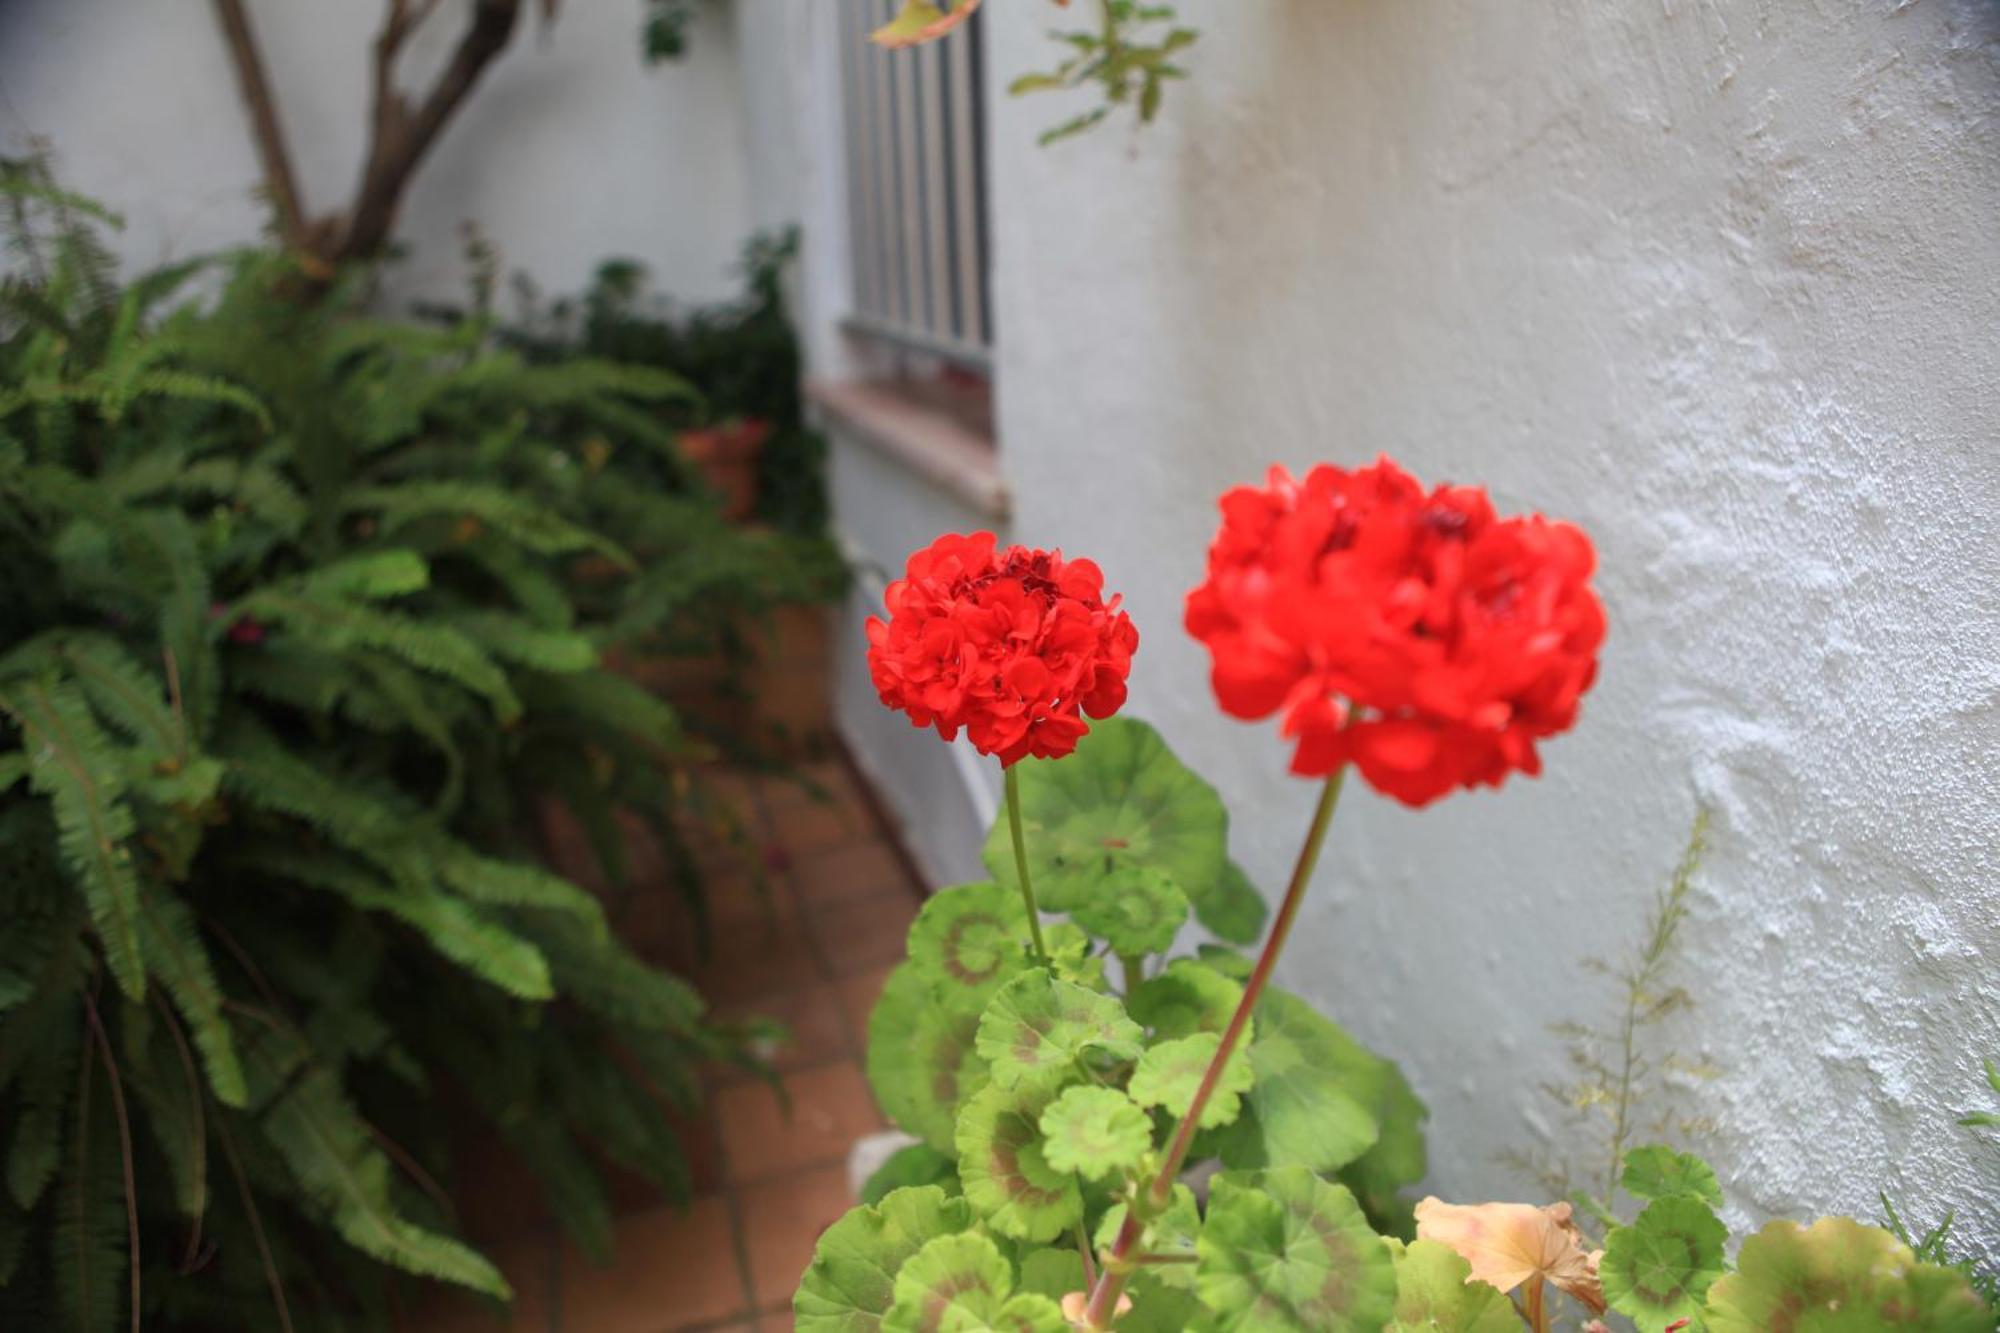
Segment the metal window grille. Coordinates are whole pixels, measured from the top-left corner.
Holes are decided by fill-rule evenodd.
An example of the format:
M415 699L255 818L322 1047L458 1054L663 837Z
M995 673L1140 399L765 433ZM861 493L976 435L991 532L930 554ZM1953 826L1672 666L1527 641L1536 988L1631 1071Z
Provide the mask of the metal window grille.
M854 297L846 328L858 335L984 373L989 369L992 328L988 272L983 104L984 48L983 15L939 41L892 52L871 45L867 33L893 16L898 0L840 0Z

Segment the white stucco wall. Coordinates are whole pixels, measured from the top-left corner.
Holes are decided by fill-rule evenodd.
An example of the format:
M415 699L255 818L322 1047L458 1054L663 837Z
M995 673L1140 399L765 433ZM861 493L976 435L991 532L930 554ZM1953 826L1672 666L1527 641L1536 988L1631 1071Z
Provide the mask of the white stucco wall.
M1313 793L1285 775L1276 729L1227 722L1211 707L1202 655L1179 628L1182 595L1199 577L1218 492L1273 462L1360 461L1386 449L1426 478L1488 482L1503 507L1538 507L1583 524L1597 539L1613 633L1580 729L1547 749L1548 776L1413 814L1362 791L1343 810L1284 976L1403 1064L1432 1105L1434 1183L1461 1198L1522 1192L1497 1154L1538 1143L1542 1082L1565 1076L1549 1021L1607 1013L1576 959L1618 951L1673 862L1698 802L1716 818L1682 972L1699 1005L1679 1035L1724 1070L1692 1103L1722 1130L1709 1146L1742 1214L1876 1213L1882 1187L2000 1253L2000 1155L1951 1121L1983 1094L1976 1057L2000 1052L2000 777L2000 9L1985 0L1821 5L1802 0L1486 3L1473 0L1183 0L1203 37L1153 130L1113 128L1050 150L1032 141L1059 109L1037 99L995 102L1001 449L1017 500L1016 537L1097 558L1143 629L1131 703L1220 785L1233 809L1235 850L1267 888L1281 884ZM1044 5L988 6L1001 77L1046 61Z
M526 271L550 294L580 290L604 257L630 255L650 265L657 290L690 300L720 299L737 291L732 269L751 224L744 112L733 25L721 9L703 13L686 60L648 68L641 60L639 0L570 0L545 30L531 5L512 44L487 71L414 179L396 233L410 253L388 283L392 297L462 300L467 287L459 225L475 219L501 251L508 271ZM19 152L32 134L53 144L62 181L126 214L123 251L137 265L200 254L257 237L267 214L255 193L261 177L231 68L208 0L8 0L0 5L0 151ZM370 92L370 45L385 6L370 0L253 0L249 7L280 102L307 208L315 214L345 207L361 170ZM402 87L419 92L457 40L467 0L449 0L406 51Z

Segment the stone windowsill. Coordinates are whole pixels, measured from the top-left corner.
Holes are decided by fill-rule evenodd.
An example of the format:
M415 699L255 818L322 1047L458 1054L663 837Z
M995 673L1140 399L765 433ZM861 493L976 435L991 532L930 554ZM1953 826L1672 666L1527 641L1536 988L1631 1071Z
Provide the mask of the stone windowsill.
M999 469L992 438L954 415L900 393L894 385L852 380L812 380L807 383L807 397L827 418L865 444L959 498L980 513L1000 523L1008 517L1011 499Z

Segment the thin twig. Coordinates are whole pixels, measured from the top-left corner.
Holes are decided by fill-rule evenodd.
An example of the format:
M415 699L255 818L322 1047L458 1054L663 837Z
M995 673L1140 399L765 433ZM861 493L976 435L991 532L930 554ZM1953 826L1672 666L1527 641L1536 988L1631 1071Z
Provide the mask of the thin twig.
M247 1215L283 1333L294 1333L282 1279L277 1269L259 1213L226 1125L226 1117L218 1117L216 1124L217 1133Z
M252 134L264 175L284 236L293 244L300 244L305 232L304 208L264 62L242 0L214 0L217 17L229 48L240 91L251 122Z
M181 1269L184 1274L192 1272L199 1252L205 1215L207 1170L206 1145L205 1095L190 1045L176 1015L156 991L152 998L155 1006L165 1018L183 1066L193 1110L193 1173L203 1184L200 1196L201 1209L195 1213Z

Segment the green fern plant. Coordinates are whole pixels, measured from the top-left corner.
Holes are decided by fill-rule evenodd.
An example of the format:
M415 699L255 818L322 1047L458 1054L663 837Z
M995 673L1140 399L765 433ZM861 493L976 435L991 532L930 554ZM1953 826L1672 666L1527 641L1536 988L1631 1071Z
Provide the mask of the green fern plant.
M696 493L640 492L619 460L671 457L652 405L692 392L673 376L584 358L530 366L475 321L443 330L359 319L340 297L300 305L287 260L255 252L222 264L218 295L186 298L192 266L118 285L97 229L115 221L28 161L0 173L19 273L0 294L0 772L0 1177L0 1327L386 1328L402 1274L506 1296L501 1274L462 1238L447 1189L453 1124L437 1108L463 1101L529 1161L556 1216L590 1249L608 1245L610 1212L597 1164L612 1161L675 1193L687 1174L663 1108L693 1104L700 1061L744 1057L685 982L649 967L617 942L598 897L543 866L535 830L550 799L575 810L616 880L626 816L677 842L712 747L669 706L602 666L607 653L703 645L702 622L835 586L823 544L728 529Z

